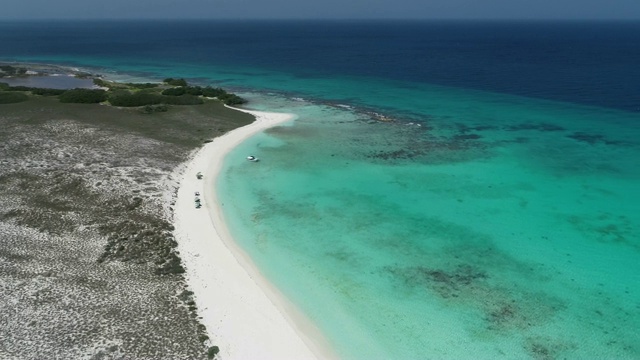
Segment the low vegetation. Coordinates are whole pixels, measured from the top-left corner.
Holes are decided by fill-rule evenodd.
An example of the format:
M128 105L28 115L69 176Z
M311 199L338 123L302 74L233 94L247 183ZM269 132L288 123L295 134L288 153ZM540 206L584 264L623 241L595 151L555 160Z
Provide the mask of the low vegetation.
M114 83L108 82L100 78L94 78L93 81L94 85L96 85L102 87L111 89Z
M35 95L46 96L57 96L61 95L67 91L67 90L62 89L58 89L38 88L30 88L28 91Z
M138 89L147 89L156 88L160 86L159 84L155 83L125 83L125 85L131 88Z
M109 97L109 103L114 106L123 107L137 107L149 105L155 105L163 103L163 99L162 96L157 94L144 92L137 92L133 93L129 91L125 90L121 90L112 93Z
M136 107L162 104L177 105L199 105L205 103L202 99L196 96L191 95L173 96L167 96L155 93L139 92L120 91L113 94L109 97L109 101L112 105L122 107Z
M141 110L142 113L147 114L152 114L158 112L166 112L170 109L169 108L168 106L164 104L159 104L161 105L148 105L144 106Z
M98 89L74 89L68 90L37 88L21 86L12 86L0 82L0 90L6 92L29 92L34 95L45 96L58 96L62 103L99 103L107 101L113 106L124 107L143 107L142 112L147 113L168 111L167 105L200 105L204 103L203 97L217 99L227 105L239 105L248 102L238 95L228 92L221 88L190 86L185 79L168 78L163 81L165 85L150 83L117 83L104 80L100 78L95 78L92 83L108 90ZM1 103L13 103L27 100L23 95L2 95ZM13 73L18 70L9 70Z
M60 102L65 103L99 103L107 100L107 92L103 90L85 89L71 89L73 90L68 90L61 94L59 97Z
M41 88L21 86L11 86L6 83L0 83L0 90L6 91L23 92L30 92L35 95L48 96L57 96L62 94L68 90L58 89Z
M157 83L119 83L111 82L104 80L100 78L94 78L93 83L98 86L105 88L114 89L122 88L139 89L139 90L146 89L151 89L156 88L161 85Z
M184 79L177 79L171 78L167 78L162 81L165 83L172 86L188 86L188 84L186 80Z
M208 348L207 355L208 359L212 359L218 354L220 350L218 346L212 346Z
M221 88L214 88L209 86L205 87L195 86L182 86L166 89L162 93L162 95L171 96L181 96L185 95L202 96L210 98L216 98L228 105L237 105L246 103L246 100L232 93L229 93Z
M23 102L28 100L29 98L26 94L17 92L8 92L0 91L0 104L5 104L18 103Z

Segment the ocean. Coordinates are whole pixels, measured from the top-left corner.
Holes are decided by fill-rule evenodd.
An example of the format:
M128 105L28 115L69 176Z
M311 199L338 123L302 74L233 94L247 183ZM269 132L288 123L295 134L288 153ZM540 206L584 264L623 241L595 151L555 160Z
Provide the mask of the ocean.
M295 123L273 128L246 141L228 155L217 190L234 237L268 278L319 327L340 355L349 359L382 358L415 359L507 358L632 359L640 357L640 74L640 22L562 22L220 21L0 22L0 60L42 62L82 67L123 81L183 77L197 83L221 86L237 91L250 100L249 109L297 113ZM243 161L248 154L259 156L259 164Z

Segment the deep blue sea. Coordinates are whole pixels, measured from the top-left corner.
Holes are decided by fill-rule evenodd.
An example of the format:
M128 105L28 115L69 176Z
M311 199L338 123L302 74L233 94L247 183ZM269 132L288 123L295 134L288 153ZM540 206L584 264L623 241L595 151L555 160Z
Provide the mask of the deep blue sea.
M640 22L430 22L368 21L242 22L115 21L111 22L0 22L0 60L42 62L82 67L115 79L142 81L182 76L194 82L232 88L250 100L248 108L296 113L297 121L254 136L229 154L217 188L235 238L269 279L319 326L340 355L349 359L382 358L414 359L511 358L557 359L640 359L640 45ZM242 161L248 153L263 159L258 164Z

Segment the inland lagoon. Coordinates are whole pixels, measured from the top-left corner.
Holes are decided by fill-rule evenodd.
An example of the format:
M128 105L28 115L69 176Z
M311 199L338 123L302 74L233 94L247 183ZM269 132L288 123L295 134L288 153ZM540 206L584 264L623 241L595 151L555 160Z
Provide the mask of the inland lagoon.
M90 89L96 87L91 79L83 79L72 76L64 75L59 75L55 76L31 76L25 77L3 78L0 81L6 83L11 86L18 86L38 88L63 89L68 89L81 88Z

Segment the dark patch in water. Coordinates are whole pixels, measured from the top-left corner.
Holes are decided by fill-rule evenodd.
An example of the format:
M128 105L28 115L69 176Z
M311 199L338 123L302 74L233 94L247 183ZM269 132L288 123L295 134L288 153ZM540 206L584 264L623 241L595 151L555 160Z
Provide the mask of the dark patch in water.
M397 150L385 151L381 151L369 156L373 158L385 160L406 159L405 160L414 158L417 156L421 155L420 153L413 151L405 149L401 149Z
M473 331L489 332L497 336L513 336L509 333L527 331L552 321L557 313L566 307L563 301L549 294L532 290L527 286L532 282L543 282L550 276L538 266L520 261L492 245L491 238L470 228L434 219L425 219L423 228L419 229L420 234L403 234L403 237L413 238L417 236L424 238L418 247L414 246L410 249L400 249L401 241L391 241L377 245L389 247L389 250L411 254L405 263L416 263L421 264L416 266L384 266L383 271L399 284L398 289L404 292L409 291L417 296L423 296L442 300L452 312L462 311L467 312L471 309L477 316L477 322L467 322Z
M463 134L470 132L485 131L493 130L497 130L498 128L497 126L489 125L485 125L469 126L464 124L458 123L454 124L457 128L458 132L459 132Z
M576 348L575 344L560 342L556 339L545 338L541 337L531 337L526 339L523 346L528 353L536 360L552 360L561 358L563 353Z
M277 126L269 128L264 131L267 134L277 137L282 138L286 141L290 138L295 139L316 139L324 134L320 134L321 130L314 126L309 126L307 123L299 122L294 126ZM342 122L332 122L333 130L340 132L340 131L344 132Z
M451 137L443 137L435 139L414 139L410 140L401 148L397 148L389 150L381 150L374 152L367 157L372 158L386 160L404 160L420 158L420 160L430 163L449 163L462 162L487 156L486 150L493 145L478 141L469 141L481 139L479 135L471 134L465 135L458 135Z
M588 134L580 132L577 132L566 136L569 138L592 145L596 144L600 142L604 142L604 135Z
M521 144L529 143L530 142L530 138L524 137L516 137L513 141L513 142Z
M465 134L461 135L457 135L452 138L455 140L460 140L464 141L465 140L473 140L480 139L481 137L480 135L474 134Z
M426 286L439 294L442 298L458 297L460 293L464 288L472 285L474 283L486 279L487 275L483 272L468 265L460 265L450 271L439 269L434 269L420 266L408 268L401 271L391 270L394 275L402 277L405 282L413 286L420 285Z
M513 300L511 303L507 303L499 304L493 309L488 312L486 320L490 323L500 325L513 321L518 314L520 310Z
M459 264L449 270L442 268L419 267L397 268L388 268L387 271L406 285L415 290L424 289L453 305L477 309L481 315L486 330L497 332L512 331L516 329L522 330L539 325L552 318L555 313L565 307L560 301L544 294L532 293L515 284L502 284L498 286L494 285L495 279L491 278L485 270L476 266L467 264Z
M585 236L585 239L590 239L601 243L627 246L637 251L640 251L640 243L637 239L637 235L639 230L634 227L634 223L626 215L615 215L608 213L601 213L595 217L590 217L573 215L568 217L568 222Z
M590 134L582 132L576 132L567 136L567 138L570 138L580 142L586 143L591 145L595 145L601 143L607 145L620 145L624 143L620 141L610 140L606 139L604 135L596 134Z
M340 262L347 262L354 263L356 254L352 252L341 250L335 250L337 251L326 252L325 255L330 258L334 259Z
M560 126L554 124L542 123L524 123L522 124L507 126L504 130L511 131L530 131L532 130L544 132L551 132L562 131L567 130Z

